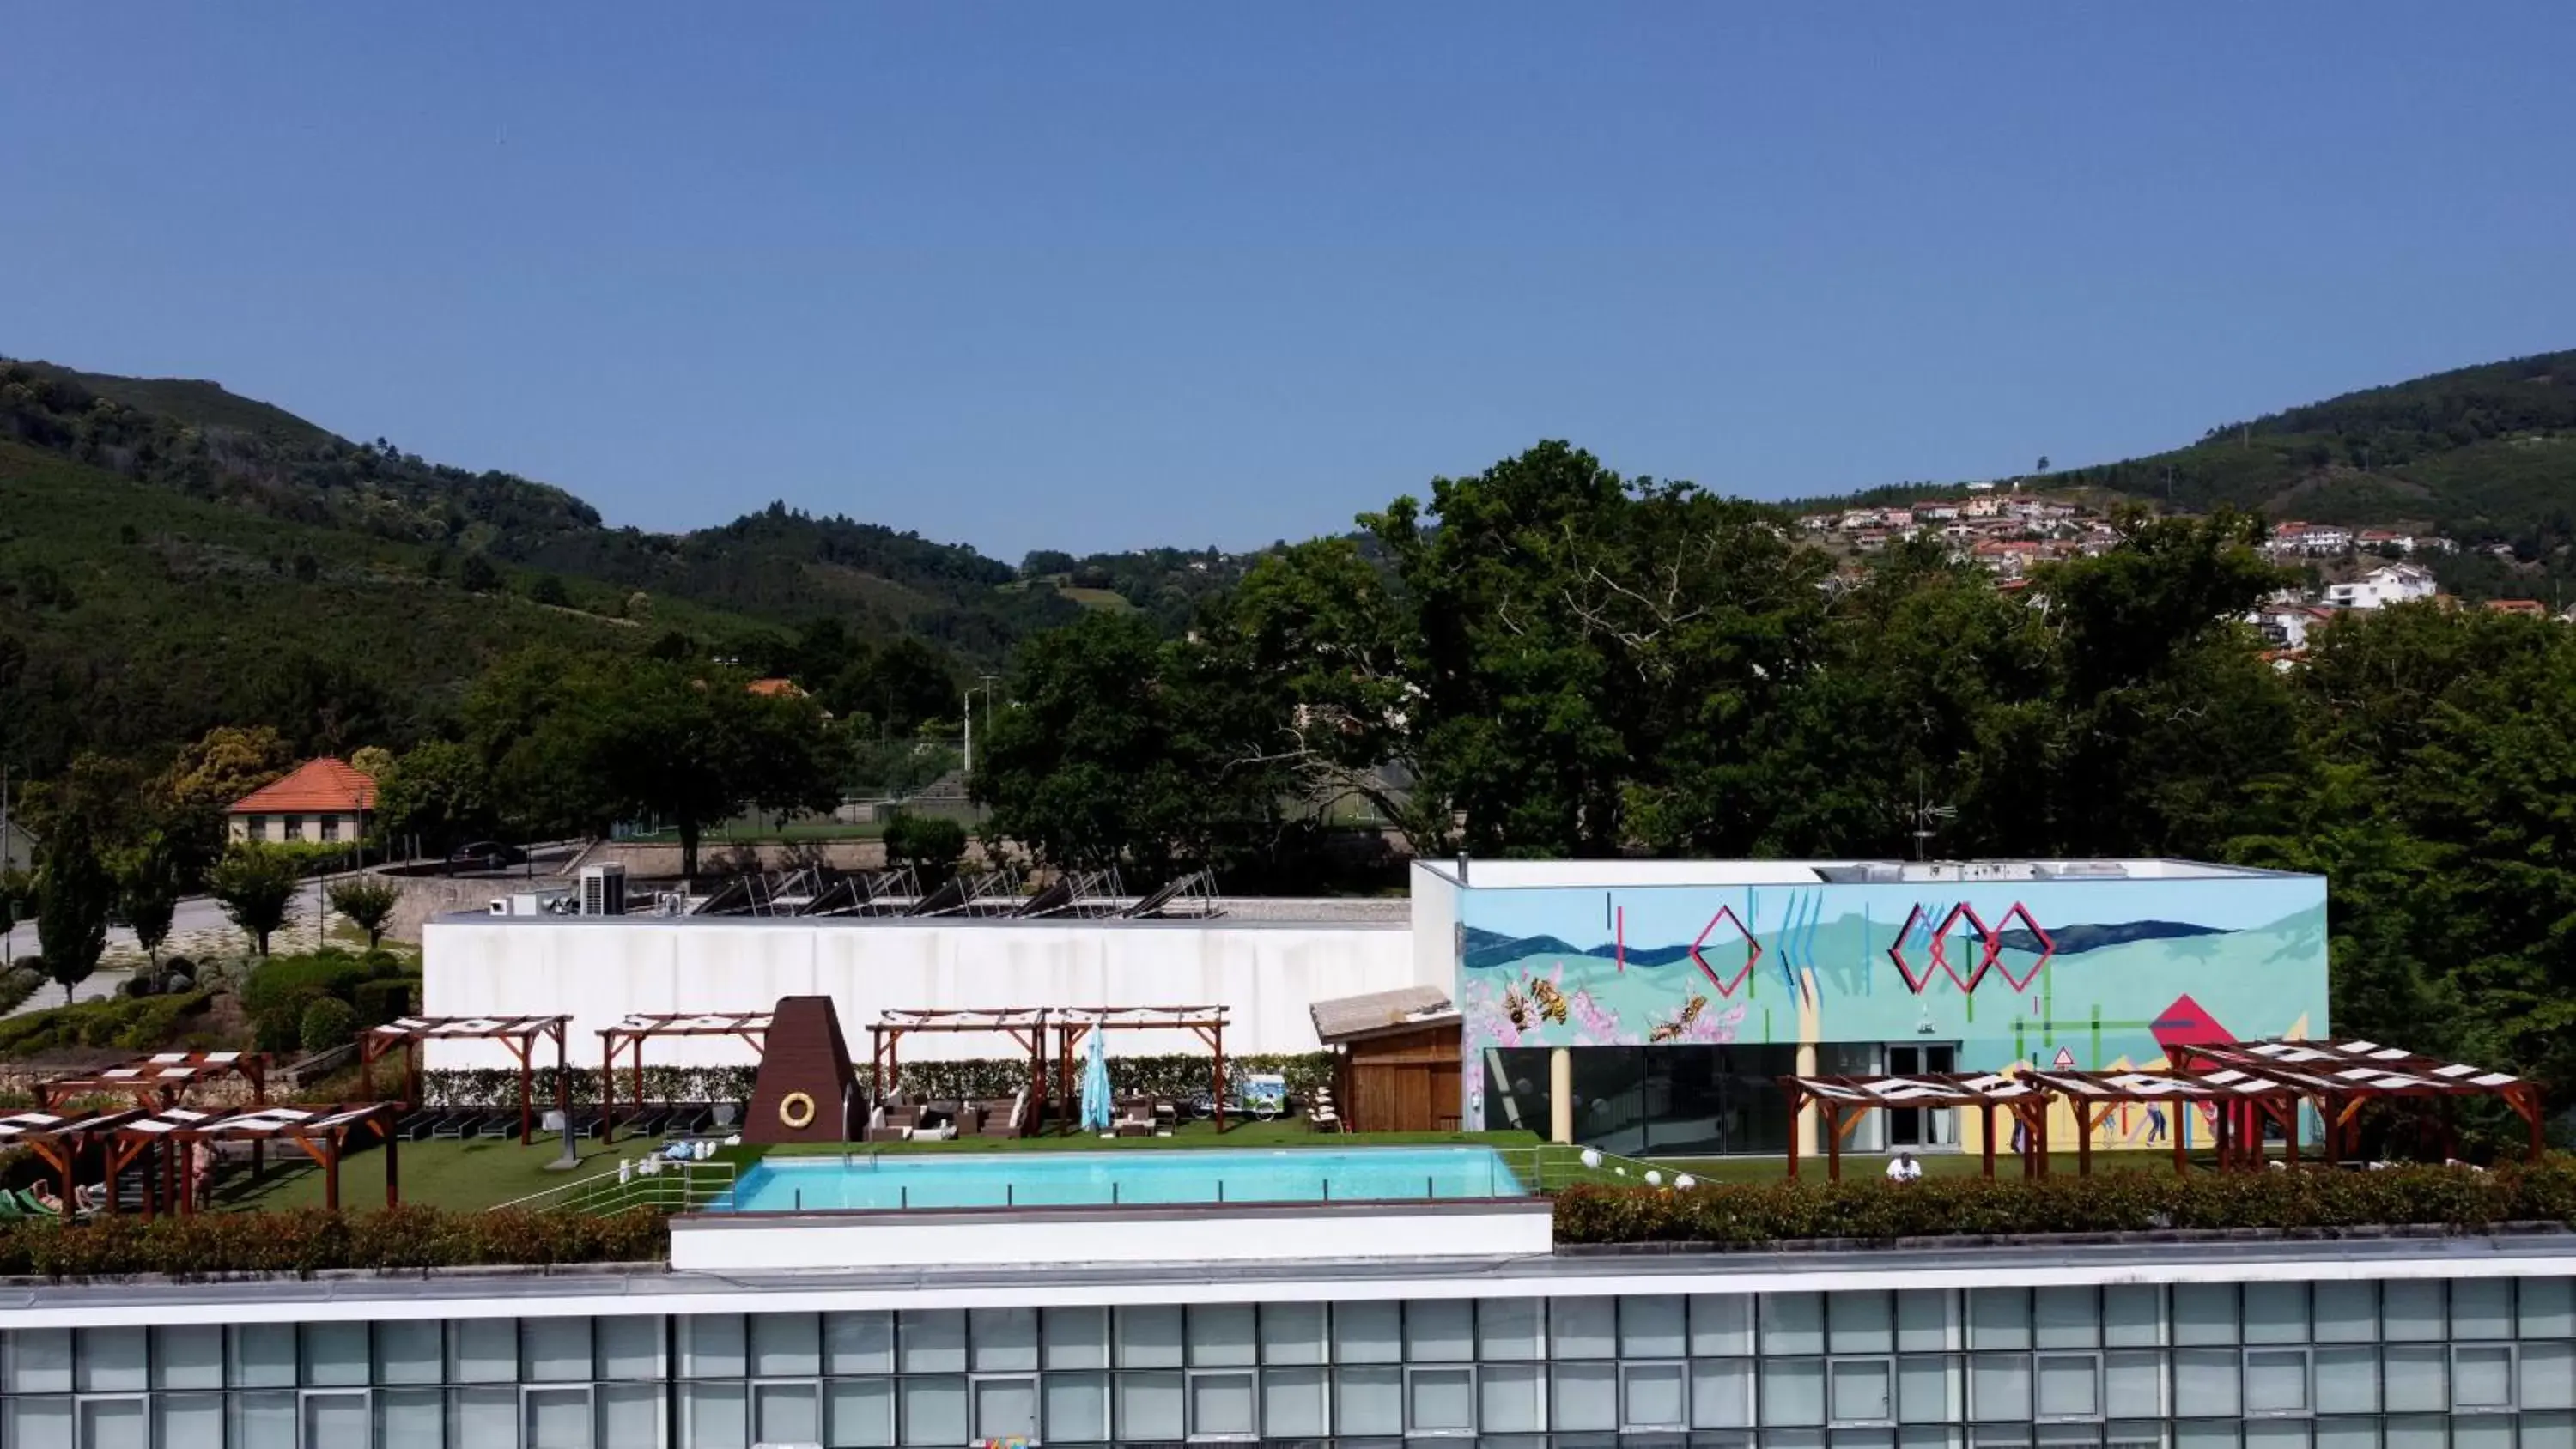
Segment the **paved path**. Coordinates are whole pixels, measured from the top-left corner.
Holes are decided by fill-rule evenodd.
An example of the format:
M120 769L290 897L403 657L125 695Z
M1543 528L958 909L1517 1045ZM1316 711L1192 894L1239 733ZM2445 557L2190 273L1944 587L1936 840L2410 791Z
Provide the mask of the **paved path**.
M244 950L244 939L211 898L201 897L182 900L174 912L172 929L162 955L238 955ZM99 968L73 989L75 1001L100 1000L113 994L131 974L128 968L139 961L140 951L129 929L110 927L106 951ZM31 920L20 923L8 934L0 950L10 961L34 958L40 950L36 924ZM49 983L9 1015L63 1005L63 992ZM310 944L310 903L304 909L300 944ZM275 943L282 947L288 944L292 933Z

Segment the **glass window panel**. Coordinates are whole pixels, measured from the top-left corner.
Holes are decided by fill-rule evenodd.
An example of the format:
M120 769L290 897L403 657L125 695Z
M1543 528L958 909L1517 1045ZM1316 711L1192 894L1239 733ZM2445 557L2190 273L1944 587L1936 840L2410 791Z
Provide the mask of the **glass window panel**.
M2234 1344L2239 1341L2237 1290L2234 1284L2176 1284L2170 1290L2174 1343L2186 1345Z
M1543 1432L1546 1427L1543 1367L1530 1363L1482 1364L1478 1374L1479 1427L1486 1434ZM1271 1437L1279 1437L1274 1426Z
M894 1336L893 1313L883 1311L827 1312L822 1320L827 1373L861 1375L892 1373L894 1366ZM1100 1315L1100 1309L1054 1311Z
M891 1379L841 1379L826 1385L827 1443L835 1449L876 1449L895 1443L895 1394Z
M2032 1332L2030 1296L2028 1290L2016 1288L1982 1288L1968 1290L1967 1297L1968 1346L1973 1349L2027 1349L2031 1346Z
M598 1385L593 1392L598 1429L596 1442L604 1449L654 1449L664 1443L665 1427L664 1394L661 1384L613 1383Z
M2311 1290L2314 1337L2320 1342L2374 1343L2379 1339L2377 1283L2367 1280L2331 1280L2314 1283Z
M1194 1437L1253 1437L1257 1431L1255 1377L1250 1371L1196 1372L1189 1379L1189 1433Z
M1812 1291L1764 1294L1759 1299L1760 1350L1763 1355L1810 1355L1824 1352L1824 1295Z
M2560 1412L2527 1412L2520 1416L2520 1449L2576 1449L2576 1415ZM2356 1449L2373 1449L2365 1444Z
M2041 1287L2033 1293L2034 1344L2041 1348L2090 1348L2098 1346L2102 1329L2102 1311L2096 1288L2088 1287Z
M1604 1297L1552 1299L1548 1305L1551 1357L1558 1359L1590 1359L1616 1356L1616 1299Z
M519 1443L519 1390L513 1387L451 1389L448 1404L451 1449L511 1449ZM292 1436L293 1406L289 1399L284 1419ZM292 1437L283 1442L292 1449ZM252 1396L236 1396L236 1402Z
M523 1405L527 1430L525 1442L529 1449L589 1449L593 1424L588 1387L531 1390L525 1395ZM345 1443L355 1445L364 1439L315 1438L308 1432L307 1444L315 1446ZM316 1400L307 1398L308 1413Z
M1951 1290L1900 1290L1896 1296L1897 1349L1907 1352L1930 1352L1956 1350L1963 1347L1957 1294Z
M593 1377L594 1367L590 1320L583 1317L527 1318L520 1325L520 1378L528 1382L558 1382L587 1381Z
M1765 1357L1760 1363L1760 1393L1758 1405L1762 1425L1766 1428L1777 1425L1794 1426L1821 1424L1827 1416L1825 1366L1821 1359L1803 1358L1774 1359Z
M2450 1424L2452 1449L2514 1449L2514 1422L2508 1415L2485 1415L2480 1416L2455 1417Z
M1969 1442L1976 1449L2024 1449L2032 1443L2032 1426L2028 1424L1996 1423L1972 1425L1969 1429Z
M2308 1449L2308 1427L2303 1419L2276 1419L2249 1420L2242 1426L2244 1449Z
M1911 1423L1949 1422L1961 1419L1963 1404L1957 1358L1949 1355L1911 1355L1898 1359L1898 1418Z
M2512 1282L2509 1278L2455 1279L2449 1286L2451 1337L2456 1340L2494 1340L2514 1337Z
M1326 1371L1319 1367L1270 1368L1263 1375L1263 1434L1272 1439L1324 1437L1330 1433Z
M5 1414L9 1445L14 1449L74 1449L74 1401L67 1397L12 1399L0 1405ZM64 1372L69 1372L67 1351ZM290 1437L288 1449L293 1449L289 1419Z
M2145 1418L2165 1415L2165 1364L2162 1352L2133 1351L2109 1351L2103 1357L2105 1413L2114 1417Z
M1035 1375L1011 1375L969 1381L973 1421L970 1437L980 1440L1035 1439L1038 1434L1039 1398Z
M2355 1345L2320 1346L2314 1350L2312 1368L2316 1409L2330 1413L2370 1413L2378 1411L2380 1371L2378 1350L2374 1347Z
M2058 1422L2037 1424L2033 1428L2034 1442L2042 1449L2092 1449L2101 1442L2101 1428L2092 1423Z
M2382 1420L2383 1449L2448 1449L2449 1433L2447 1420L2439 1416L2396 1416Z
M2155 1422L2113 1422L2105 1425L2104 1434L2106 1449L2166 1449L2166 1425Z
M642 1315L619 1315L600 1317L593 1322L597 1377L613 1380L658 1380L663 1378L661 1344L662 1318Z
M2378 1424L2376 1418L2350 1418L2322 1417L2313 1421L2311 1428L2315 1449L2377 1449L2379 1437Z
M2040 1353L2035 1360L2036 1411L2040 1418L2093 1418L2101 1414L2098 1359L2091 1353Z
M1892 1361L1886 1358L1838 1359L1829 1366L1830 1417L1837 1423L1874 1423L1892 1421L1895 1415Z
M2155 1285L2107 1285L2101 1289L2104 1341L2107 1347L2151 1347L2165 1343L2162 1288Z
M2381 1284L2381 1302L2384 1338L2390 1341L2429 1341L2444 1338L2446 1318L2442 1281L2436 1280L2390 1280Z
M1682 1358L1688 1353L1687 1299L1680 1295L1636 1295L1618 1299L1619 1351L1623 1358Z
M81 1402L80 1416L82 1449L149 1449L145 1399L137 1397L122 1399L96 1399ZM364 1439L365 1425L362 1417L358 1427L359 1442Z
M1043 1430L1046 1439L1061 1442L1094 1442L1106 1440L1108 1428L1108 1391L1106 1374L1094 1372L1066 1372L1041 1375Z
M1333 1409L1337 1435L1400 1435L1403 1425L1403 1395L1401 1370L1391 1367L1344 1368L1336 1372Z
M315 1322L302 1325L303 1383L316 1387L364 1386L369 1380L371 1364L368 1325L364 1322ZM587 1362L579 1376L587 1377Z
M240 1388L293 1387L298 1368L297 1335L293 1324L242 1324L229 1329L231 1362L229 1368L229 1386ZM515 1349L513 1345L509 1368L502 1376L515 1369ZM514 1332L515 1320L497 1320Z
M2172 1427L2173 1449L2239 1449L2239 1423L2232 1419L2186 1419L2176 1421Z
M2244 1286L2242 1297L2243 1332L2246 1343L2307 1343L2310 1334L2308 1285L2304 1283L2250 1283Z
M219 1324L163 1325L152 1330L151 1382L156 1389L220 1389L224 1381L223 1330ZM431 1382L437 1380L436 1323L429 1322L432 1346Z
M1040 1365L1040 1326L1038 1310L1031 1308L995 1308L972 1310L969 1327L973 1368L983 1372L1036 1370Z
M818 1315L811 1313L762 1313L747 1315L750 1375L757 1377L811 1377L820 1373L820 1324Z
M1262 1362L1282 1364L1321 1364L1328 1361L1327 1307L1319 1303L1271 1303L1261 1305L1259 1312Z
M1835 1354L1886 1354L1894 1349L1894 1313L1893 1294L1882 1291L1834 1292L1827 1295L1828 1347Z
M745 1449L749 1442L747 1385L739 1382L726 1383L702 1382L680 1385L682 1440L683 1449ZM954 1438L939 1440L945 1446L962 1439L962 1432Z
M966 1316L963 1310L945 1310L902 1310L898 1315L898 1339L901 1369L905 1373L960 1373L967 1367ZM1169 1337L1175 1363L1178 1351L1178 1307L1165 1310L1173 1320ZM918 1442L906 1436L906 1443Z
M2513 1407L2512 1348L2500 1343L2456 1346L2452 1352L2451 1407L2457 1410Z
M1106 1308L1088 1307L1046 1308L1042 1319L1044 1366L1049 1369L1095 1369L1108 1367L1108 1317Z
M2032 1389L2031 1360L2027 1354L1977 1354L1969 1359L1970 1399L1970 1417L1980 1421L2028 1421L2032 1416Z
M961 1376L908 1377L899 1382L899 1439L904 1445L955 1446L968 1438L966 1382Z
M1692 1425L1699 1428L1724 1428L1749 1427L1754 1423L1753 1408L1754 1363L1749 1359L1696 1361L1691 1367L1692 1391Z
M2243 1413L2252 1414L2304 1413L2309 1409L2307 1353L2302 1349L2270 1348L2246 1350L2243 1367Z
M1115 1434L1121 1440L1182 1438L1185 1433L1185 1379L1179 1372L1120 1373L1115 1379Z
M803 1445L822 1442L822 1420L818 1385L812 1383L765 1383L753 1387L753 1434L756 1444ZM1035 1437L1034 1425L1017 1431L1024 1437ZM603 1446L603 1449L623 1449L623 1446Z
M374 1383L381 1385L435 1385L444 1382L443 1341L442 1324L436 1319L383 1320L372 1325Z
M2576 1338L2576 1292L2567 1278L2523 1278L2518 1285L2518 1334L2525 1338Z
M1219 1366L1250 1365L1257 1359L1256 1310L1249 1304L1192 1305L1187 1314L1188 1358L1193 1366Z
M1415 1434L1471 1434L1475 1427L1475 1378L1473 1370L1462 1367L1416 1368L1407 1371L1408 1429Z
M1690 1355L1706 1357L1749 1355L1753 1353L1753 1297L1740 1294L1692 1294L1689 1307Z
M2447 1377L2447 1353L2440 1346L2417 1344L2392 1344L2382 1349L2382 1375L2383 1409L2395 1413L2448 1409L2449 1401Z
M157 1441L167 1449L190 1449L194 1446L218 1446L224 1442L224 1397L219 1393L182 1393L156 1394L151 1398ZM443 1449L443 1416L439 1414L436 1391L430 1391L431 1407L426 1436L405 1437L398 1422L379 1436L379 1449ZM401 1398L398 1392L377 1395L380 1406Z
M1860 1428L1844 1427L1833 1430L1830 1439L1833 1449L1896 1449L1897 1431L1891 1427L1868 1427Z
M1394 1363L1402 1360L1401 1305L1394 1302L1337 1303L1331 1311L1334 1361L1344 1363Z
M2240 1413L2240 1359L2234 1350L2178 1349L2172 1355L2172 1412L2178 1416L2233 1418Z
M75 1386L80 1393L141 1391L148 1387L147 1329L143 1326L84 1328L77 1333Z
M2555 1409L2576 1407L2576 1344L2560 1341L2527 1342L2520 1348L2520 1404L2527 1409Z
M1618 1385L1615 1365L1607 1363L1560 1363L1553 1367L1550 1397L1554 1427L1560 1431L1615 1431L1618 1426Z
M699 1314L676 1319L681 1376L692 1378L744 1378L748 1364L747 1329L743 1314Z

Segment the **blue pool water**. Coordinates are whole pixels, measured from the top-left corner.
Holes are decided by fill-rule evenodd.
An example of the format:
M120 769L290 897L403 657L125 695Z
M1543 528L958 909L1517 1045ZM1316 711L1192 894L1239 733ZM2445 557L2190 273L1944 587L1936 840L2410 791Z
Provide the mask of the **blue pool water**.
M1527 1191L1490 1147L1437 1146L1345 1149L1017 1152L1006 1154L894 1153L766 1160L751 1166L714 1211L770 1211L976 1207L1383 1201L1521 1196Z

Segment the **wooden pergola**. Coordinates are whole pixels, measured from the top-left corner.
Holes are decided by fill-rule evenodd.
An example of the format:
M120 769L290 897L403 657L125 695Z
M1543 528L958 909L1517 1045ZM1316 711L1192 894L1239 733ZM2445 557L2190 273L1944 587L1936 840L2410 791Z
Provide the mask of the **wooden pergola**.
M603 1141L613 1140L615 1117L614 1073L620 1052L632 1053L632 1083L636 1116L644 1112L643 1044L650 1039L665 1037L735 1036L748 1044L756 1055L765 1055L767 1033L773 1020L771 1011L743 1013L641 1013L628 1015L615 1026L599 1030L603 1049L602 1093Z
M569 1111L568 1015L510 1017L405 1017L367 1029L360 1037L362 1088L369 1097L374 1094L374 1066L379 1059L399 1048L404 1058L406 1108L421 1107L421 1043L427 1040L498 1040L518 1063L522 1147L533 1141L533 1058L539 1041L550 1038L558 1048L557 1110Z
M2354 1120L2364 1106L2389 1100L2482 1097L2498 1098L2525 1121L2528 1133L2527 1157L2537 1162L2544 1150L2545 1100L2539 1085L2511 1074L2425 1056L2397 1047L2359 1040L2342 1042L2275 1039L2243 1043L2173 1047L2175 1065L2208 1079L2231 1071L2273 1080L2316 1105L2325 1130L2324 1153L2330 1164L2350 1149ZM2297 1160L2295 1117L2286 1133L2291 1160Z
M2089 1072L2070 1070L2027 1070L2022 1076L2068 1102L2078 1121L2079 1175L2090 1175L2093 1132L2121 1105L2172 1106L2177 1117L2169 1136L2176 1173L2188 1171L2183 1115L2196 1106L2212 1107L2215 1152L2222 1168L2244 1152L2248 1137L2256 1160L2261 1154L2260 1132L2250 1130L2249 1112L2257 1112L2290 1125L2291 1159L2295 1161L2297 1091L2268 1078L2246 1073L2203 1074L2180 1071Z
M76 1210L79 1160L87 1148L101 1147L106 1165L109 1210L114 1211L116 1173L123 1164L116 1154L116 1134L121 1127L146 1115L138 1110L122 1110L67 1117L46 1111L22 1112L0 1118L0 1146L23 1145L52 1168L60 1181L60 1200L66 1215Z
M399 1103L377 1101L323 1106L271 1106L206 1114L182 1109L136 1117L118 1125L110 1156L107 1181L111 1203L115 1196L116 1174L123 1164L155 1144L167 1143L178 1149L198 1143L288 1141L310 1156L325 1172L325 1207L336 1212L341 1205L340 1168L356 1133L369 1130L384 1143L386 1207L400 1204L397 1125L404 1110ZM192 1174L180 1173L176 1198L177 1212L197 1211ZM181 1155L175 1150L164 1154L165 1161Z
M1212 1050L1212 1095L1217 1131L1226 1131L1225 1059L1223 1037L1229 1010L1221 1005L1185 1006L1125 1007L1107 1006L1054 1008L1052 1013L1058 1042L1063 1099L1068 1104L1077 1102L1074 1053L1092 1030L1189 1030Z
M54 1078L35 1085L38 1105L48 1111L82 1096L120 1096L132 1100L138 1110L150 1112L178 1104L190 1088L226 1077L237 1077L249 1084L254 1102L265 1103L269 1056L261 1052L193 1051L142 1055L106 1068Z
M1999 1108L2016 1117L2027 1129L2031 1149L2022 1155L2024 1176L2045 1174L2048 1097L2028 1082L1999 1074L1926 1073L1903 1076L1785 1076L1777 1079L1787 1099L1789 1125L1787 1175L1792 1181L1799 1177L1798 1120L1806 1105L1813 1104L1822 1116L1829 1179L1840 1181L1842 1143L1868 1111L1972 1108L1980 1112L1983 1125L1983 1175L1993 1178L1995 1162L1995 1113Z
M1028 1056L1033 1112L1043 1113L1049 1099L1044 1045L1051 1014L1045 1008L999 1008L995 1009L886 1009L870 1027L873 1094L881 1102L899 1082L899 1044L905 1034L920 1032L999 1032L1008 1035Z

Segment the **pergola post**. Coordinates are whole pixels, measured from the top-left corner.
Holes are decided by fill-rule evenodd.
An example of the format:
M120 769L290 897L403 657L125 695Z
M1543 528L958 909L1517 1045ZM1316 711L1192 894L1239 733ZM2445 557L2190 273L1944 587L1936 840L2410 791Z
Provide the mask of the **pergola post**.
M1805 1091L1792 1079L1784 1084L1784 1097L1790 1128L1786 1141L1786 1163L1788 1180L1798 1180L1801 1160L1796 1125L1805 1104Z
M1978 1109L1981 1117L1982 1175L1991 1181L1995 1175L1995 1121L1993 1105L1989 1102L1980 1104Z
M2172 1128L2168 1133L2176 1175L2181 1176L2188 1174L2185 1126L2191 1117L2192 1107L2188 1100L2177 1100L2174 1105Z
M340 1208L340 1173L342 1133L336 1129L325 1135L329 1150L324 1159L326 1178L326 1208L336 1213Z
M1841 1181L1842 1104L1832 1101L1820 1102L1825 1127L1829 1181L1837 1182Z
M2092 1138L2097 1124L2092 1106L2088 1103L2078 1101L2069 1103L2076 1113L2078 1129L2078 1176L2090 1178L2092 1163Z
M568 1049L568 1021L557 1019L548 1028L558 1047L558 1060L557 1103L569 1134L572 1127ZM394 1134L389 1128L385 1133L389 1151Z
M610 1033L603 1031L603 1064L601 1076L601 1093L603 1101L603 1144L614 1143L615 1111L617 1097L614 1072L615 1040Z
M400 1204L398 1147L398 1133L392 1124L379 1119L375 1124L384 1142L385 1162L385 1206L390 1209Z

